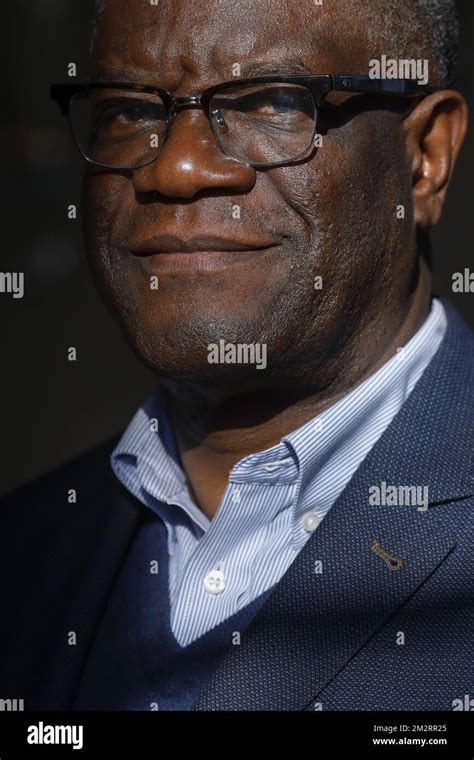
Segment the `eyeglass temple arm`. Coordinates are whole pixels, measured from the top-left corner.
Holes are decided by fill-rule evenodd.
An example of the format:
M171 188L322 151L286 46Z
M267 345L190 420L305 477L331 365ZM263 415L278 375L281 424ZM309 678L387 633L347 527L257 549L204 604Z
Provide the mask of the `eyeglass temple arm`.
M407 79L372 79L366 76L337 75L332 77L333 81L333 89L337 91L360 92L358 93L396 95L406 97L411 97L420 96L428 93L428 88L423 85L419 85L416 81Z

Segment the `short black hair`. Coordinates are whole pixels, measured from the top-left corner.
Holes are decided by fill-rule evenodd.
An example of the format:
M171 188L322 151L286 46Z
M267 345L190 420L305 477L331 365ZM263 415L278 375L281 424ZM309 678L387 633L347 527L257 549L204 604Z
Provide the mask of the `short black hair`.
M433 89L446 87L451 84L456 67L459 42L459 24L456 0L367 0L360 12L365 14L367 22L365 26L368 32L370 44L374 50L393 58L425 59L429 60L430 84ZM93 26L92 45L95 38L97 22L105 7L108 0L96 0Z
M430 88L435 89L447 87L452 83L457 63L459 43L459 22L456 0L369 0L364 9L367 15L367 25L373 46L380 54L386 54L387 58L408 59L427 59L429 63Z

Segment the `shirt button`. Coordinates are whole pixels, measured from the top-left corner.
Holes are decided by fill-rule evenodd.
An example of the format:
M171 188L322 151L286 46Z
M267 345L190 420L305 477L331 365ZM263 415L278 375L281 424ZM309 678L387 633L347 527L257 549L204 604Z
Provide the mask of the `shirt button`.
M205 576L204 581L204 587L207 593L212 595L216 595L222 593L225 588L225 578L224 573L220 570L215 569L210 572Z
M320 519L316 512L310 511L305 514L302 519L303 529L308 532L313 532L317 528L320 523Z
M273 472L277 470L280 466L280 463L269 463L265 465L264 464L264 469L268 472Z

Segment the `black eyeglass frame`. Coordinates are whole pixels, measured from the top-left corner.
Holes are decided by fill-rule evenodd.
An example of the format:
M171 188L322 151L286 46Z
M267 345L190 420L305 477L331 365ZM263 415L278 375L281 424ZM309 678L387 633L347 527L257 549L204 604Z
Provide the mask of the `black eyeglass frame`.
M73 98L83 93L98 89L126 89L133 92L138 92L159 95L168 111L168 121L163 141L166 141L174 119L179 110L186 108L201 107L205 113L217 143L224 154L241 163L257 168L271 168L288 164L303 159L312 148L317 128L317 112L329 92L343 92L382 96L396 96L404 98L424 97L430 93L427 85L419 85L416 81L407 79L373 79L367 76L357 75L317 75L283 76L269 76L241 79L236 79L223 82L206 89L199 95L189 95L175 98L169 91L156 86L126 82L85 82L55 83L50 86L50 96L59 106L63 115L69 118L72 134L84 159L91 164L104 168L120 170L120 168L102 164L91 159L85 154L75 135L70 116L70 105ZM266 83L286 83L304 86L309 90L313 98L315 110L315 126L313 136L308 149L298 156L280 162L270 163L250 163L241 161L230 154L221 143L210 113L210 103L213 97L220 92L226 89ZM134 171L152 163L157 159L158 154L152 160L140 166L123 170Z

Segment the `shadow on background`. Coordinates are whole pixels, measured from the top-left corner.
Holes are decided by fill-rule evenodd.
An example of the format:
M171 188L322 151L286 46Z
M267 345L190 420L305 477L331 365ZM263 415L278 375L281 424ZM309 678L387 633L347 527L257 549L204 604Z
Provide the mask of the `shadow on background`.
M83 166L56 107L47 97L50 82L67 80L67 63L77 62L79 79L87 78L87 49L93 0L37 0L10 0L1 8L6 17L5 43L10 57L3 89L0 148L4 167L2 193L4 239L1 271L25 272L25 298L13 300L8 294L0 297L2 336L2 383L1 414L2 434L0 491L7 491L121 431L154 384L153 376L128 349L94 289L84 260L80 214L76 221L67 219L67 206L75 203L80 210L80 188ZM464 147L450 191L443 219L433 236L435 292L450 298L470 324L474 326L474 295L452 294L452 274L469 266L472 243L468 237L468 222L472 200L469 189L473 163L473 141ZM470 0L459 0L463 31L461 59L456 85L472 103L473 86L471 53L474 3ZM78 362L67 362L67 347L77 347Z

